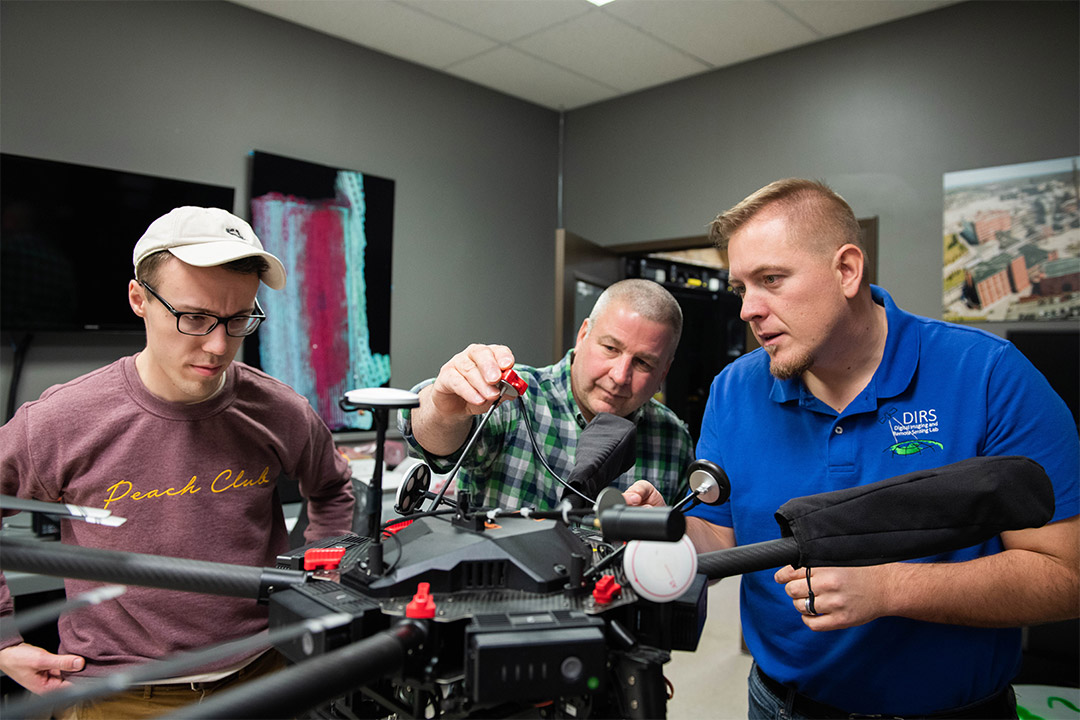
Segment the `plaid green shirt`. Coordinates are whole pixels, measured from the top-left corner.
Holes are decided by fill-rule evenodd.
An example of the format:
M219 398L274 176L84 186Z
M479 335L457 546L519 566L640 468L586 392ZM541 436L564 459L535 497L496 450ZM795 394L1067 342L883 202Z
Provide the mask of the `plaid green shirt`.
M521 419L518 400L504 402L494 412L462 464L457 477L457 487L472 493L474 505L514 509L528 506L538 509L551 509L559 503L564 487L550 476L535 455L525 423ZM514 369L530 386L523 400L538 443L550 467L565 480L574 464L574 456L579 432L587 425L572 394L570 374L572 355L572 350L556 364L540 368L516 365ZM659 490L669 505L682 498L689 488L683 472L694 459L693 444L686 426L672 411L654 399L650 400L630 418L637 424L636 445L637 460L634 467L616 479L614 486L624 490L637 480L646 479ZM399 428L413 454L424 457L436 473L449 473L461 452L445 457L433 457L421 448L412 435L409 410L403 410L399 417Z

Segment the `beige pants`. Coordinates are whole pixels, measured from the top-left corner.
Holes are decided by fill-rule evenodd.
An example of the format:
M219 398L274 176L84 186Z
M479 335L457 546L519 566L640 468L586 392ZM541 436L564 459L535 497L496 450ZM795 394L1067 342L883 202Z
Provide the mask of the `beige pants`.
M131 718L153 718L190 704L201 702L205 697L231 689L240 684L285 668L286 662L276 650L270 650L256 660L235 673L216 681L204 683L141 685L133 687L123 692L104 699L82 703L57 712L54 716L59 720L117 720Z

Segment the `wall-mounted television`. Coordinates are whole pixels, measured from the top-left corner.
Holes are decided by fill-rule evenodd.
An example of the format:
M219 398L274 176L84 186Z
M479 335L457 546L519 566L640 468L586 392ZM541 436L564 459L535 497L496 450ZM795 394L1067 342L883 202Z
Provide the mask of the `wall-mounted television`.
M262 287L258 296L268 318L244 344L244 360L286 383L305 396L332 432L372 429L372 414L343 411L338 404L344 393L354 389L383 386L390 381L390 308L394 181L356 171L256 151L252 155L251 190L251 224L267 250L280 258L287 270L287 286L279 292Z
M126 285L133 276L131 256L134 245L153 220L181 204L217 207L232 211L235 191L227 187L10 154L0 152L0 331L7 333L32 333L46 331L143 331L143 322L129 308Z

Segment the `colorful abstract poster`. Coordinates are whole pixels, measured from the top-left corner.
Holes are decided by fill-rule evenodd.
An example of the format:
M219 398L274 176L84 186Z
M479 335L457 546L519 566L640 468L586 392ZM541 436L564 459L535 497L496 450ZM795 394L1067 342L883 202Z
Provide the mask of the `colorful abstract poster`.
M287 285L281 292L262 287L258 296L268 318L245 345L244 359L303 394L332 431L371 429L371 414L342 411L338 402L348 390L386 385L390 379L389 337L394 181L386 179L255 151L252 163L251 202L252 226L267 250L282 260L287 272Z
M1060 320L1080 318L1080 175L1077 156L1059 159L946 173L944 177L944 225L943 318L955 322Z

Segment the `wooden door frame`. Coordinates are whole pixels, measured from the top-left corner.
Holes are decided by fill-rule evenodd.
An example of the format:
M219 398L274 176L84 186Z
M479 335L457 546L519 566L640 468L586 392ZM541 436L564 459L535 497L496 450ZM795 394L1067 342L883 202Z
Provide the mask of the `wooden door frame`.
M553 360L558 361L567 350L564 330L575 322L573 302L568 300L574 297L577 280L583 280L603 288L622 277L622 273L618 266L622 261L621 257L607 248L596 244L566 229L556 229L554 290L555 300L555 310L553 340ZM574 267L572 271L567 271L567 256L574 256ZM613 273L614 279L607 277Z

